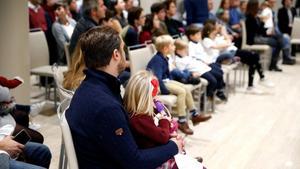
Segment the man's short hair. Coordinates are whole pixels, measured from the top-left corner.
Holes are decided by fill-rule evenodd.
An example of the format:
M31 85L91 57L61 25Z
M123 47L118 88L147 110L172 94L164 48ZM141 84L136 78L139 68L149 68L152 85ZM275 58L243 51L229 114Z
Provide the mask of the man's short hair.
M139 19L139 17L140 17L143 10L141 7L135 7L131 8L128 12L128 21L129 25L135 26L134 25L135 22L134 21Z
M198 25L194 24L192 24L188 26L185 33L188 39L190 40L190 36L192 35L196 35L195 34L202 31L202 27L201 29Z
M158 36L155 40L155 46L157 51L162 52L162 51L164 48L165 47L166 47L171 44L174 43L174 39L169 35L160 35L162 36Z
M83 15L85 16L89 16L87 17L91 16L91 11L93 10L97 10L99 6L99 1L97 0L84 0L82 6Z
M160 12L161 10L166 9L166 7L164 3L162 2L159 2L152 4L151 9L151 13L154 13L155 14Z
M118 32L108 26L101 26L99 27L95 27L91 29L85 33L81 35L80 40L80 41L82 52L85 62L87 68L94 68L94 69L102 67L109 65L113 53L115 49L120 50L121 50L121 43L122 41L120 36Z

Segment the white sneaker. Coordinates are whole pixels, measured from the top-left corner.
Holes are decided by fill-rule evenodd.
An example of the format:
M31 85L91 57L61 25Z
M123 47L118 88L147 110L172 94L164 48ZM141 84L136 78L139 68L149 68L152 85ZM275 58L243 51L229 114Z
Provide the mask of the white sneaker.
M41 128L41 125L40 124L31 122L29 125L29 128L33 130L37 130Z
M43 101L43 102L32 104L30 107L30 115L34 117L35 116L39 114L43 109L44 106L46 102Z
M246 91L246 93L260 95L264 94L264 92L263 91L258 89L254 87L248 87Z
M271 88L275 87L275 84L274 83L263 78L263 79L260 80L260 84L263 86Z

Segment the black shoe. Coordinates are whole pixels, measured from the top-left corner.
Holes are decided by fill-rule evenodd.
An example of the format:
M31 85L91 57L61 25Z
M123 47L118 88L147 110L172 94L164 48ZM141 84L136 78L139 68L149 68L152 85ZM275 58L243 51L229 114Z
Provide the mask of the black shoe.
M200 83L200 78L189 77L188 82L190 84L196 85Z
M223 91L218 91L216 94L216 95L219 99L223 101L227 101L227 97L225 95Z
M281 70L280 68L276 66L277 67L270 67L269 70L271 71L282 72L282 68Z
M293 65L297 62L293 59L284 59L282 63L282 64L287 65Z

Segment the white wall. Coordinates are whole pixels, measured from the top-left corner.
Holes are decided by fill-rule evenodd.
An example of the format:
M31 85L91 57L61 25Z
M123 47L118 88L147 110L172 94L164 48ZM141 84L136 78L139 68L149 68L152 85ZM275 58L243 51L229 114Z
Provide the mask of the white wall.
M1 0L0 13L0 23L1 27L0 32L0 75L8 77L20 76L25 80L24 84L16 89L12 90L12 95L16 97L17 103L28 104L30 100L30 88L29 65L28 38L29 25L28 21L28 17L27 0L7 0L4 4Z

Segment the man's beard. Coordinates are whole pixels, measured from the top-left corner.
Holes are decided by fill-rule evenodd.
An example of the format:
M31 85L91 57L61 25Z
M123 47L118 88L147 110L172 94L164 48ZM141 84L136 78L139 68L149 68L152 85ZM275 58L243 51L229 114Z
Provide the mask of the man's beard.
M124 55L125 55L122 51L122 58L119 64L118 65L118 72L119 74L125 70L126 66L126 60Z

